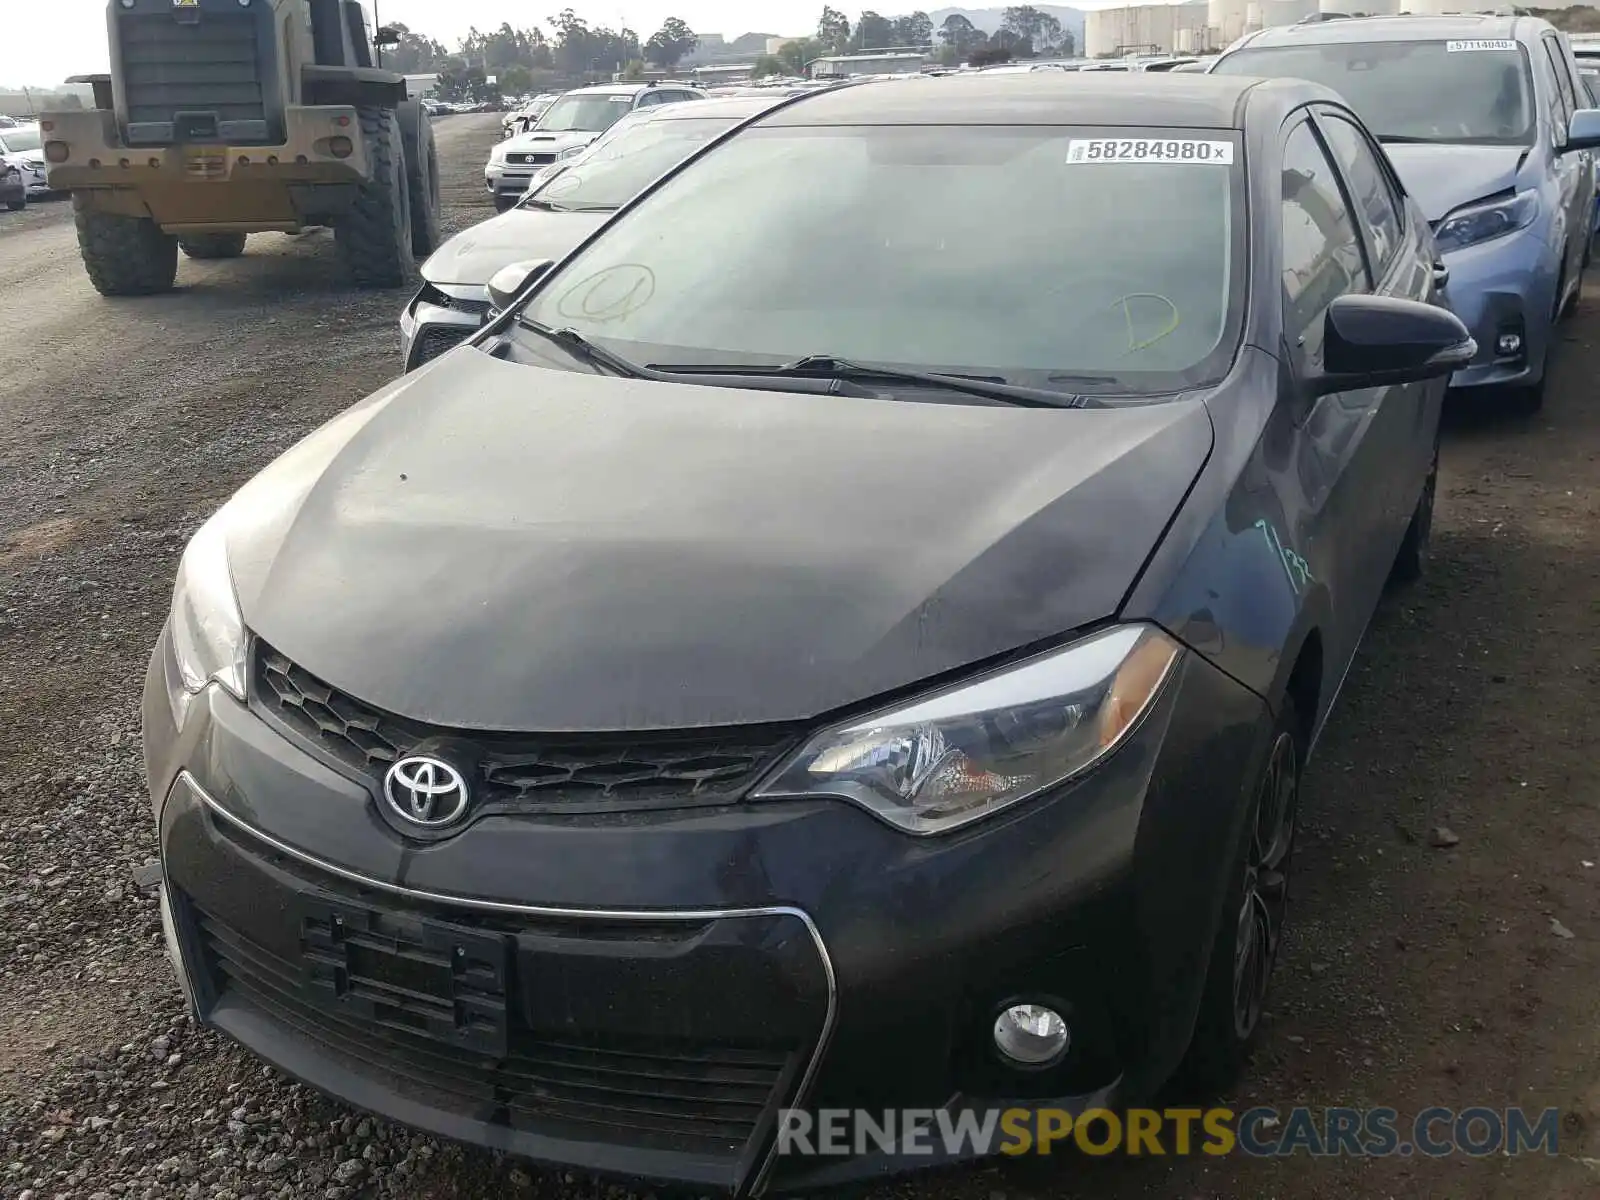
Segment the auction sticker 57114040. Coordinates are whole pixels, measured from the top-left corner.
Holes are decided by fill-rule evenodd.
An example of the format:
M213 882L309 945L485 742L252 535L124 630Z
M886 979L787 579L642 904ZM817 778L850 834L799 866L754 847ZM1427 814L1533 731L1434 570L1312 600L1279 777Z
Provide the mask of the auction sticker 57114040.
M1068 164L1091 163L1169 163L1231 166L1234 160L1234 147L1231 141L1186 138L1174 139L1155 139L1097 138L1093 139L1073 139L1069 142L1067 160Z

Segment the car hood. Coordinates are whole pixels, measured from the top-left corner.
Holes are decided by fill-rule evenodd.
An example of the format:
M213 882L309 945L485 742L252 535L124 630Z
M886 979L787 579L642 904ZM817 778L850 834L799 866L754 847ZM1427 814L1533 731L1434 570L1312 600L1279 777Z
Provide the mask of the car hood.
M431 283L485 285L498 270L516 261L532 259L560 259L613 215L608 212L555 212L533 209L513 209L453 236L429 258L420 270L424 279Z
M1212 424L1199 401L1101 410L1041 410L787 394L629 380L517 365L465 350L409 374L310 435L242 489L224 516L236 591L246 626L294 662L368 704L424 722L471 729L553 731L681 728L809 718L1052 638L1115 613L1210 452Z
M558 153L575 146L586 146L599 136L598 132L582 131L552 132L533 131L515 136L500 143L507 153L518 152Z
M1432 144L1388 144L1383 146L1409 192L1417 201L1428 221L1433 224L1458 207L1514 186L1518 169L1528 151L1527 147Z

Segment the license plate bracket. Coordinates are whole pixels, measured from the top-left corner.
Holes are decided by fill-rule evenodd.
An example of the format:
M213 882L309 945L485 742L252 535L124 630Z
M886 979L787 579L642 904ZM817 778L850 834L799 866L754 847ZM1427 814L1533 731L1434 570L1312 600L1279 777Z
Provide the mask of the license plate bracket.
M307 996L330 1014L501 1058L508 1047L508 1009L509 939L503 935L374 909L327 897L303 897L300 908L300 929Z
M227 148L223 146L203 145L184 145L183 150L184 171L188 178L210 181L225 179L227 172Z

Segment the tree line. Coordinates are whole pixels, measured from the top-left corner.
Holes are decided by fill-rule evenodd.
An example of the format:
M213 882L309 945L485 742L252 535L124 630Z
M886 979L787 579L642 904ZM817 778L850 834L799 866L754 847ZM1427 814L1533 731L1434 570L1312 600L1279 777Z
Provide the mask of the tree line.
M397 42L383 51L385 67L408 74L438 73L441 99L482 101L623 75L641 78L650 67L671 72L696 49L700 39L685 21L674 16L643 41L632 28L592 24L568 7L539 26L516 28L506 22L493 32L471 29L455 50L400 23L385 28ZM815 35L786 43L777 53L757 60L756 75L803 75L809 61L828 55L894 48L920 48L948 64L1049 56L1070 56L1075 50L1073 35L1054 17L1028 4L1005 8L1000 28L990 36L959 14L951 14L936 31L926 11L890 19L872 10L863 11L853 24L835 7L823 7Z
M871 10L862 12L853 26L844 13L830 6L824 8L814 36L784 44L775 55L764 56L757 62L756 75L804 74L806 64L819 57L881 49L920 49L934 54L944 64L995 62L1042 56L1071 57L1076 50L1074 37L1055 17L1028 4L1004 8L1001 25L991 36L958 13L949 15L936 31L926 11L891 19Z
M668 18L658 30L643 41L633 29L593 25L569 8L548 19L549 33L540 27L516 28L505 22L496 30L485 32L473 27L455 50L402 24L387 25L386 32L397 41L383 52L384 67L407 74L437 73L440 77L437 93L444 100L490 100L502 95L517 95L620 75L642 76L650 63L669 72L698 45L698 37L681 18Z

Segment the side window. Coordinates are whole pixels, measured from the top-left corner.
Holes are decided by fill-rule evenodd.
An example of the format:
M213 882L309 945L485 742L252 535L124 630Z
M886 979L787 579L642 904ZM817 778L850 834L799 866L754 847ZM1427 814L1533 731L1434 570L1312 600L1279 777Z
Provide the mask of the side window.
M1304 344L1306 352L1314 355L1320 352L1322 318L1329 304L1340 295L1368 290L1359 240L1333 167L1308 122L1299 124L1285 142L1282 179L1282 276L1285 334L1291 345Z
M1320 120L1331 150L1349 186L1362 226L1368 236L1374 279L1381 279L1401 240L1403 221L1401 207L1373 147L1364 133L1348 119L1329 113L1321 113Z
M1571 80L1566 70L1565 61L1558 42L1553 36L1546 35L1542 41L1557 99L1552 105L1552 119L1557 129L1562 131L1566 129L1575 106L1575 98Z

